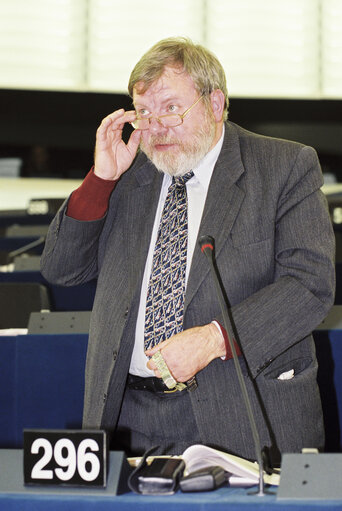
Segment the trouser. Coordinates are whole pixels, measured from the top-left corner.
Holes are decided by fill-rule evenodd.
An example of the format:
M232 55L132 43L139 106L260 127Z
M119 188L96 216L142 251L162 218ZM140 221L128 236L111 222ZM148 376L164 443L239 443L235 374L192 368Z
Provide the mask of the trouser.
M180 392L166 393L132 389L126 386L121 410L117 427L112 437L111 450L124 450L127 456L140 456L148 449L157 446L151 455L164 454L180 455L189 446L201 442L190 400L189 391L185 390Z

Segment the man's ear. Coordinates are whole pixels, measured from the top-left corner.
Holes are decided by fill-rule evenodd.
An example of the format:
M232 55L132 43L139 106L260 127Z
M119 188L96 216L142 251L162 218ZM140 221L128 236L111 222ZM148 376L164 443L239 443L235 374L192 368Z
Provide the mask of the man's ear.
M221 122L223 118L223 115L225 103L225 97L223 92L219 89L216 89L211 92L210 97L210 98L213 114L215 118L216 122Z

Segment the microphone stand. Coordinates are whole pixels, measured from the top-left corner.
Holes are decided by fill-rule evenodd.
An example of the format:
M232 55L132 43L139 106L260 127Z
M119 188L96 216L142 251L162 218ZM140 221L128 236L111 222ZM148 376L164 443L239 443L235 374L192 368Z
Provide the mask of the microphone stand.
M233 329L227 312L226 303L218 277L214 262L214 239L210 236L200 236L199 243L201 250L206 256L209 262L216 288L222 315L224 320L224 324L228 337L229 344L233 357L235 367L247 412L252 432L254 442L256 457L259 467L259 488L256 494L259 496L265 496L264 486L263 463L260 444L260 440L251 406L250 401L240 365L233 340L234 338Z

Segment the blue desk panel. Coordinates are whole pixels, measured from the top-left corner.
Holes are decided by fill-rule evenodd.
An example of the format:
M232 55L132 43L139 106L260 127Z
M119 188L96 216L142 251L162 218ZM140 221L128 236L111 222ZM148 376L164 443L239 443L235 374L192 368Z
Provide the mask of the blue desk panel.
M342 452L342 437L341 433L342 429L342 330L316 330L314 334L317 356L319 364L318 377L318 382L321 394L326 434L326 452Z
M342 501L332 502L283 502L277 501L275 496L256 497L247 494L247 490L222 488L213 492L209 492L193 494L185 494L178 492L171 496L142 496L130 494L109 497L99 493L98 496L78 497L67 495L31 495L27 493L21 496L5 495L0 495L0 511L119 511L180 511L184 510L191 511L277 511L342 510Z
M24 428L54 428L59 429L72 428L80 428L82 423L84 380L84 373L88 334L64 334L62 335L32 335L0 338L0 405L1 409L0 420L0 448L7 447L22 447L22 432Z

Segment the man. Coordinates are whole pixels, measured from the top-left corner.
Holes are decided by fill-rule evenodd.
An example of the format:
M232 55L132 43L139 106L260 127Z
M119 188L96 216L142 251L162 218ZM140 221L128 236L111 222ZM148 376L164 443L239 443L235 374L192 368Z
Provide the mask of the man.
M103 120L96 135L95 164L79 189L74 192L51 224L42 261L42 272L49 281L65 285L75 285L97 277L97 289L92 316L87 357L83 427L103 428L112 433L113 446L135 455L154 445L159 445L159 452L179 454L192 443L203 443L255 460L253 440L212 278L197 241L201 235L211 235L215 240L216 261L237 335L237 351L260 434L261 445L285 451L299 451L304 447L323 447L324 435L320 399L316 379L317 365L311 331L323 320L334 300L334 238L324 196L320 190L322 177L315 150L296 143L259 136L227 121L228 100L223 69L212 53L186 39L174 38L161 41L144 55L132 72L129 87L135 110L117 110ZM126 145L121 136L125 122L135 127ZM172 391L163 383L173 377ZM159 362L153 357L157 352L162 356Z

